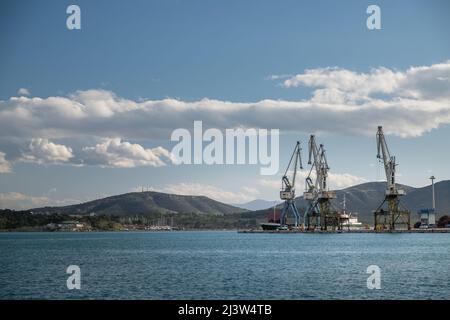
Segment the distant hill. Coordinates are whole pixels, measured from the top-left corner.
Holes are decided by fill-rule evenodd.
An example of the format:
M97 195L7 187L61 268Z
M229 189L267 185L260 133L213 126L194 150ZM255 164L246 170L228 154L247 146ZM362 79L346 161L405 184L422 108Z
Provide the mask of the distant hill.
M404 198L405 203L410 210L416 211L422 208L430 208L432 200L432 190L431 185L424 187L420 188L416 188L410 191ZM440 214L450 214L450 180L446 180L435 183L436 210Z
M275 203L275 201L270 201L259 199L257 199L252 201L240 204L233 204L233 206L253 211L260 210L268 208L273 207ZM281 201L277 201L278 204Z
M267 215L267 209L273 206L273 201L257 200L241 205L228 205L203 196L195 196L177 195L155 192L135 192L105 198L79 204L61 207L48 207L32 209L34 213L88 214L92 213L122 216L143 215L166 213L182 214L191 213L203 215L211 214L218 215L228 215L244 213L248 219L251 215L259 220L265 220ZM338 197L332 201L333 209L342 209L342 203L345 192L347 211L358 213L360 222L373 224L373 211L380 205L385 193L385 182L369 182L336 191ZM404 185L399 185L408 193L402 198L402 202L412 213L412 221L418 221L417 210L431 207L431 186L416 188ZM439 216L450 213L450 181L442 181L435 184L437 212ZM308 203L301 196L296 199L296 205L302 213L307 207ZM277 208L281 208L281 203Z
M341 208L345 193L347 211L352 212L357 212L359 215L359 221L367 223L373 223L373 211L378 208L385 196L386 184L385 182L369 182L344 189L336 191L337 198L333 203L336 208ZM408 194L414 190L414 188L406 185L399 184L398 187L404 190ZM411 210L408 205L404 196L401 201Z
M371 182L344 189L337 192L339 202L342 202L344 193L346 193L346 199L348 211L358 212L361 221L368 223L373 223L373 212L381 203L384 198L386 185L386 182ZM406 195L401 198L401 202L407 209L411 211L411 221L417 221L418 217L417 213L420 209L427 208L431 208L432 204L432 194L431 185L426 187L416 188L404 185L398 186L406 191ZM450 181L442 181L435 184L436 208L439 216L450 213Z
M79 204L59 207L45 207L32 209L33 212L38 213L82 214L81 215L93 213L121 216L144 215L159 213L184 213L207 214L226 215L234 213L239 213L246 212L247 210L216 201L204 196L194 196L178 195L155 192L133 192L95 200Z

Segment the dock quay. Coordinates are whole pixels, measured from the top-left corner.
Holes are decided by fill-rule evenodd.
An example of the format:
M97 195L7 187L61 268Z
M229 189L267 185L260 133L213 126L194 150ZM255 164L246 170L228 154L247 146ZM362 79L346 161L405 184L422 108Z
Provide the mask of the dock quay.
M404 229L394 230L378 230L368 229L332 230L303 230L299 229L281 230L266 230L258 229L238 230L238 233L268 233L272 234L309 233L323 233L327 234L342 233L450 233L450 228L429 228L427 229L414 229L408 230Z

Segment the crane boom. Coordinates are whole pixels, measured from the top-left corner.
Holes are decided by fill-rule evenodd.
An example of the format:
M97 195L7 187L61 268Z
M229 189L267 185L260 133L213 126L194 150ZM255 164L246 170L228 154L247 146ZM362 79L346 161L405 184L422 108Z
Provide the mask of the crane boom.
M327 187L327 180L329 167L327 161L325 150L323 143L317 146L315 138L315 135L311 135L309 142L309 159L308 164L312 164L312 169L314 166L316 173L316 180L315 187L317 192L326 191Z
M377 147L377 158L381 160L383 164L385 170L387 185L387 194L397 194L401 195L404 194L404 190L398 190L396 186L395 174L397 165L396 163L395 156L391 156L389 151L383 131L382 126L378 126L378 130L376 135Z
M297 173L298 169L303 169L302 165L301 152L300 142L298 140L291 157L285 172L282 178L282 189L280 192L280 199L285 200L280 218L280 226L284 227L287 226L287 216L288 212L292 212L294 219L294 227L298 227L300 216L297 208L295 204L295 185ZM288 176L293 163L292 172L292 176L290 180Z
M284 175L283 174L282 181L282 189L280 193L280 197L282 200L293 199L295 198L295 185L297 173L298 169L303 169L301 155L301 150L300 143L298 140L297 143L292 154ZM291 165L293 162L292 172L292 176L290 180L288 176Z

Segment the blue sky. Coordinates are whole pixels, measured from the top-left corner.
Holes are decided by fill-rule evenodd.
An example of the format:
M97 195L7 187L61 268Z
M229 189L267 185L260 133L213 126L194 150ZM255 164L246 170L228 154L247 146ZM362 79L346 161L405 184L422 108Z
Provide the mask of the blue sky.
M449 118L450 84L447 80L450 51L450 4L445 1L132 1L1 1L0 13L0 111L15 110L16 117L3 113L4 124L0 143L5 165L0 177L0 207L25 207L29 205L70 203L129 191L143 185L166 192L205 194L225 202L243 202L256 198L277 199L277 177L261 177L258 166L154 165L150 160L135 162L128 168L110 164L98 157L85 159L85 165L76 162L83 150L92 150L109 138L118 138L148 150L158 147L171 150L170 133L179 124L191 130L192 122L183 122L183 112L163 114L156 124L154 118L119 118L111 122L101 122L96 112L88 118L57 118L68 108L65 103L104 103L108 109L111 96L134 103L172 99L195 104L203 98L221 102L255 104L266 99L280 102L280 112L268 118L258 114L230 122L230 128L237 124L280 129L280 173L284 168L296 140L306 142L313 129L326 147L335 187L383 178L383 172L376 160L374 117L382 121L388 133L388 142L399 163L399 182L416 186L426 185L431 172L442 180L450 178L450 171L445 161L450 155L447 139L450 135ZM309 109L315 118L305 123L302 109L293 111L289 118L298 119L298 125L281 121L286 116L283 102L302 101L313 106L312 96L324 87L329 92L371 96L343 102L346 107L379 105L386 100L389 105L384 114L367 112L348 119L341 113L333 119ZM33 108L34 98L43 98L47 104L52 97L66 99L54 109L43 106L42 119L23 120L19 113L22 107ZM66 27L66 7L71 4L80 5L82 29L69 31ZM366 7L376 3L381 9L382 30L366 29ZM207 125L216 126L213 119L225 116L207 108L209 114L197 114ZM362 90L377 81L387 84L393 76L399 83L393 87ZM357 85L352 88L332 81L348 75ZM373 67L393 72L379 78L370 78ZM295 75L302 75L295 85L287 86L285 80L295 80ZM305 79L306 70L313 70L314 80ZM271 75L287 75L275 80L268 80ZM11 101L20 95L29 100ZM51 157L43 151L56 150ZM76 92L90 92L88 98ZM424 66L425 71L410 68ZM351 72L334 74L333 70Z

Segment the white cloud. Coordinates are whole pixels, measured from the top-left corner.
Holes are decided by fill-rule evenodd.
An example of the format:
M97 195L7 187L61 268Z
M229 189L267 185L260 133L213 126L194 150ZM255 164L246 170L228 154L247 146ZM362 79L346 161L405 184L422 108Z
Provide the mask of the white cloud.
M296 101L276 100L267 99L255 102L233 102L209 99L190 102L172 99L135 101L118 97L114 93L103 90L78 91L67 97L30 98L26 97L13 97L5 101L0 101L0 137L21 137L66 138L90 135L97 138L118 137L126 139L168 138L174 128L191 128L194 120L203 120L205 126L222 129L240 127L271 128L282 128L286 131L307 133L324 132L372 135L378 125L384 125L386 133L406 137L419 136L442 125L450 123L450 88L448 79L450 75L450 61L444 63L420 67L412 67L403 72L384 68L374 69L367 73L358 73L347 69L331 68L312 69L283 81L285 86L292 87L301 85L311 87L312 99Z
M169 151L161 147L150 149L146 149L138 144L133 144L123 141L119 138L110 138L92 147L84 147L83 150L86 154L85 163L90 164L99 165L107 167L118 167L127 168L139 166L151 166L156 167L163 166L166 164L163 160L171 160L171 155Z
M391 96L394 98L423 99L437 100L450 98L450 83L449 79L450 71L450 60L444 63L436 64L430 66L412 67L403 72L382 67L378 68L374 68L368 73L359 73L345 69L339 68L323 68L307 70L304 73L293 76L283 81L283 86L288 87L294 87L303 86L317 88L313 93L315 101L334 101L325 98L335 98L338 96L347 98L347 101L353 101L359 99L371 99L371 94L379 93Z
M273 189L280 190L281 188L281 178L279 179L262 179L258 180L258 184L263 187Z
M348 173L334 173L330 172L327 179L329 188L331 190L337 190L342 189L362 183L367 182L365 178L352 175ZM281 190L281 177L278 179L262 179L258 180L258 184L263 187L274 190ZM301 171L297 173L296 182L296 186L297 196L301 195L305 188L305 181L310 171ZM314 182L315 176L314 171L311 176ZM289 173L289 177L292 177L291 173Z
M23 155L21 160L26 162L45 163L61 163L69 161L73 156L72 149L64 145L58 144L51 142L47 139L39 138L33 138L29 145L29 151Z
M370 93L378 92L387 93L392 93L398 86L400 81L405 79L406 75L400 72L396 72L386 68L382 68L372 69L369 74L361 73L357 73L349 70L337 68L327 68L306 70L305 73L296 75L284 81L283 84L286 87L293 87L304 86L316 88L324 88L333 90L335 92L355 93L355 97L366 97Z
M168 157L163 148L147 149L121 141L139 140L168 140L173 130L177 128L192 128L194 120L202 120L205 128L210 127L221 129L242 127L247 128L281 128L283 132L348 134L372 136L378 125L383 125L385 133L405 137L415 137L450 123L450 61L428 66L412 67L404 71L393 70L382 67L363 73L340 68L326 68L312 69L284 80L283 84L287 87L306 86L311 88L312 98L296 101L268 99L254 102L234 102L206 99L191 102L172 99L135 101L119 97L110 91L100 90L78 91L66 97L57 96L44 98L20 96L0 101L0 140L7 141L10 148L12 144L22 145L34 138L68 141L63 156L55 161L67 163L74 140L105 141L93 146L84 147L96 159L82 157L88 153L74 154L70 162L77 160L109 166L162 165L160 157ZM111 142L110 137L121 137L120 142ZM2 150L14 161L9 150ZM279 80L283 77L272 77Z
M258 189L256 188L245 186L246 187L242 187L243 193L250 195L258 195L260 193Z
M192 195L205 196L218 201L231 204L248 202L255 199L255 197L258 193L256 189L250 188L242 188L241 191L230 191L224 190L215 186L205 184L195 183L179 183L177 184L169 185L159 190L159 191L169 193L184 195Z
M57 200L42 196L32 196L16 192L9 192L7 193L0 193L0 208L5 208L19 210L23 210L40 207L49 206L60 206L74 204L79 202L79 201L72 199Z
M366 182L367 182L367 179L347 173L329 173L328 180L330 188L331 189L342 189L359 184Z
M30 91L28 89L24 88L20 88L17 93L20 95L24 96L28 96L30 95Z
M272 75L265 77L265 80L279 80L283 79L290 78L294 75L290 74L281 74L279 75Z
M11 164L5 157L5 153L1 152L0 153L0 173L7 173L11 172Z

